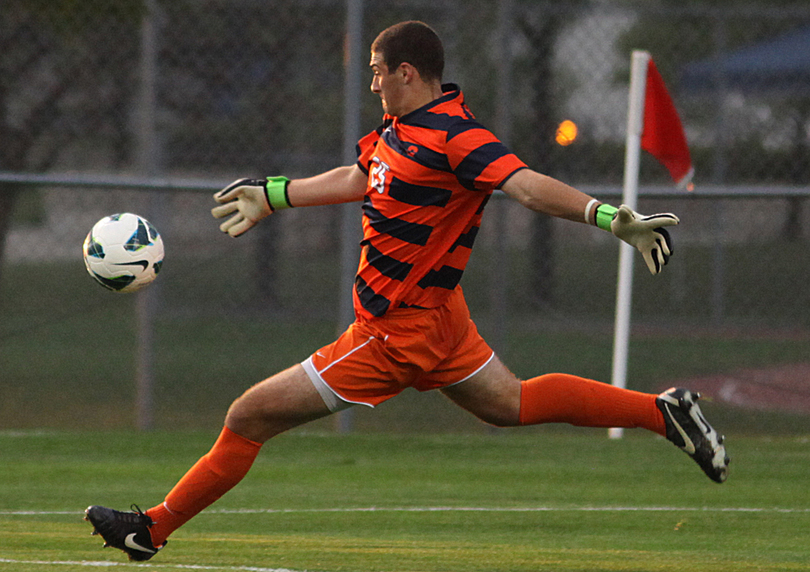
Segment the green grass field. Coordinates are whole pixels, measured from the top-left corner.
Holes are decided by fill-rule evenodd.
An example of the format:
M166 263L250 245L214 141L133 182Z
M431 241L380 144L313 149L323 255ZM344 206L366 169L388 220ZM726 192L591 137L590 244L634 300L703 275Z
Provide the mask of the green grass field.
M491 431L436 393L408 392L372 411L357 407L351 435L335 433L333 419L322 420L270 442L243 484L174 535L168 548L147 565L129 565L121 552L103 549L81 517L85 506L96 503L124 509L134 502L146 509L157 503L192 463L210 448L229 403L250 384L300 360L335 337L335 317L322 314L335 303L334 277L310 261L287 268L281 310L273 313L254 303L255 290L237 288L250 266L230 257L217 267L169 265L161 279L163 300L155 328L155 433L126 432L134 426L135 298L107 294L89 280L78 258L69 265L6 266L0 285L0 572L84 571L101 567L130 567L141 570L474 572L541 571L760 571L807 570L810 554L805 532L810 524L810 415L749 411L709 402L702 408L727 438L733 466L725 485L712 484L686 456L658 437L632 430L620 441L608 441L605 431L552 427ZM636 304L643 328L633 336L629 369L631 388L647 391L694 376L807 362L810 312L801 264L791 264L767 248L757 258L787 268L766 268L765 276L793 276L787 287L775 286L757 307L745 288L728 288L726 321L713 328L705 271L682 288L670 273L654 284L640 279ZM558 286L560 307L579 311L547 315L520 296L531 287L516 276L504 361L521 377L559 370L607 381L610 376L612 288L582 284L581 275L609 275L614 262L592 254L578 266L561 266ZM490 339L487 275L473 266L464 286L483 334ZM707 251L680 251L687 263L703 267ZM728 272L747 273L752 268L741 256ZM737 274L728 283L746 283Z
M158 502L184 471L210 447L214 433L165 433L8 431L0 433L0 572L73 572L112 566L152 570L425 572L520 571L761 571L806 570L810 552L805 533L810 525L810 496L806 476L810 470L810 443L805 437L728 437L733 470L727 484L715 485L685 455L659 437L632 431L622 440L608 440L602 430L548 430L525 433L515 429L487 435L337 435L298 430L268 443L245 481L175 534L166 549L146 565L130 565L118 550L102 550L100 537L89 537L90 525L82 520L82 509L96 503L125 509L134 501L145 509Z

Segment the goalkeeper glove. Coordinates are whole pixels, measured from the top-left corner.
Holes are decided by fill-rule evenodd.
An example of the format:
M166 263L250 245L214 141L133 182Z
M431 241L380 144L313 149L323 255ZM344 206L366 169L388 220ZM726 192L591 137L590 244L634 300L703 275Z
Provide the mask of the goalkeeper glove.
M597 226L606 230L610 230L615 236L626 242L640 251L650 272L654 275L658 274L667 263L673 251L670 235L664 227L677 225L679 221L678 217L671 213L662 213L646 216L637 213L624 204L618 209L609 205L602 204L598 207L596 215Z
M277 210L288 208L292 206L289 202L286 191L289 180L285 177L269 177L265 179L250 179L246 178L235 181L221 191L215 194L214 198L219 205L211 210L213 217L219 219L233 214L233 216L220 225L220 230L234 237L239 236L255 226L259 221Z

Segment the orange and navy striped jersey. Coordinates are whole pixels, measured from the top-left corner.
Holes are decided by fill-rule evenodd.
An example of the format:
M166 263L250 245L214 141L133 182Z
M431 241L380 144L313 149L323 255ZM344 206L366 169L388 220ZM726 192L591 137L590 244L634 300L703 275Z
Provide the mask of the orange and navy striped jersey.
M456 85L442 85L444 95L421 108L400 117L385 116L383 124L358 142L358 165L369 177L363 205L363 234L361 258L355 284L354 301L356 314L368 317L384 315L390 308L432 308L442 305L452 290L458 285L469 258L485 206L493 191L526 165L489 131L479 124L464 103L463 94Z

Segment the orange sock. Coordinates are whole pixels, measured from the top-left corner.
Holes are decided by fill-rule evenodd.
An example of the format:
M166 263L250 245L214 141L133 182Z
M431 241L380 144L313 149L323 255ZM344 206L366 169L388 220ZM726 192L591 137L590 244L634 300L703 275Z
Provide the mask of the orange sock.
M548 374L521 382L520 425L528 425L546 423L568 423L576 426L591 427L601 427L644 428L662 435L666 433L663 415L655 404L656 395L627 390L603 383L567 374Z
M225 427L211 450L196 463L181 479L169 493L163 503L145 512L155 523L151 528L152 541L155 546L161 546L171 533L218 499L239 482L248 472L260 450L262 445L240 436Z

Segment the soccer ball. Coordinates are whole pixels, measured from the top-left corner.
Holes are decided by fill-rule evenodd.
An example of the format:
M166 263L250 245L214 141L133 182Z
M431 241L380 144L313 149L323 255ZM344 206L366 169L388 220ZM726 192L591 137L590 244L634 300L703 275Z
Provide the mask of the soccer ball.
M151 283L156 277L162 266L164 255L163 241L154 226L142 217L131 213L109 215L100 220L92 227L83 244L83 255L87 272L102 286L119 293L133 292Z

